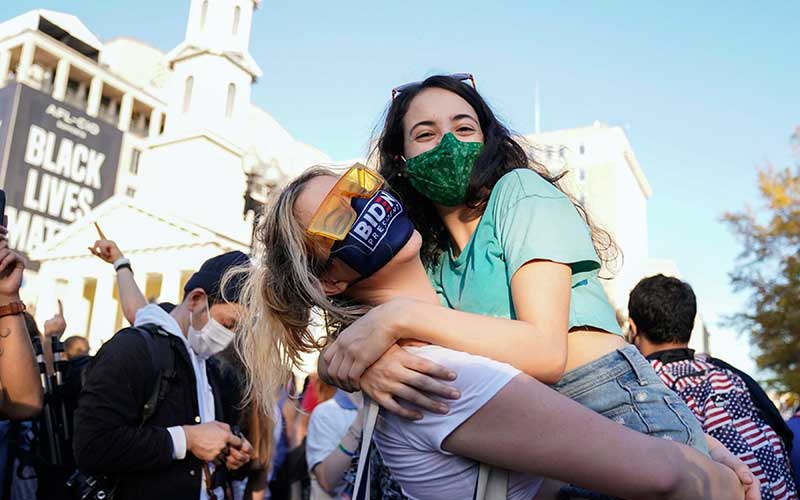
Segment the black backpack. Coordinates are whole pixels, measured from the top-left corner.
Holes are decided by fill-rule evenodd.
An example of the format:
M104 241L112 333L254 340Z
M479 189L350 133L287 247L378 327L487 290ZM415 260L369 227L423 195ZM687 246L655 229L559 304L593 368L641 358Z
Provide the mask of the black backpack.
M140 426L142 426L154 415L160 401L165 398L176 375L172 335L154 324L146 324L122 329L115 335L141 335L145 340L156 375L154 383L149 396L141 410ZM120 479L103 475L93 476L76 470L68 480L67 485L76 500L113 500ZM85 381L90 369L90 364L86 363L82 368L81 381Z
M150 358L156 371L156 380L150 392L150 396L142 408L141 421L140 425L144 425L154 414L160 401L164 399L169 390L170 386L176 375L174 354L172 344L174 340L172 335L154 324L145 324L137 327L132 327L118 332L118 334L128 331L132 331L142 335L146 342L150 354Z

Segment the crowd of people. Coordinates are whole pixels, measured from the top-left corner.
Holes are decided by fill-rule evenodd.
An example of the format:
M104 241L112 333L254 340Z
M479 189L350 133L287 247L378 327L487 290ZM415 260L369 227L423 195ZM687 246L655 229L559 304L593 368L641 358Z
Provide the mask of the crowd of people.
M254 257L233 251L208 259L187 282L180 304L149 303L134 279L135 264L102 231L88 250L115 269L121 309L130 326L115 333L92 357L84 337L61 338L69 326L62 310L39 330L18 297L25 264L0 237L0 411L5 418L0 435L3 498L18 499L358 499L754 499L798 500L798 414L787 423L755 380L733 366L688 348L698 306L689 283L661 275L645 278L631 292L623 325L605 294L600 271L620 256L612 237L547 173L499 120L477 90L471 74L432 77L395 88L374 153L376 169L357 164L343 172L313 166L274 194L258 219ZM293 375L305 353L319 352L318 370L299 387ZM317 335L317 319L323 319L326 336Z

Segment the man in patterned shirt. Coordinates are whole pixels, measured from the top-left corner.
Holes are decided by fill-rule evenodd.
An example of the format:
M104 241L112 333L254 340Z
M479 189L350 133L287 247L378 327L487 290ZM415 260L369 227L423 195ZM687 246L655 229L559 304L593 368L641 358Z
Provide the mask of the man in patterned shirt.
M794 470L795 484L800 483L800 408L798 408L794 415L789 420L787 423L790 428L794 433L794 437L793 448L791 452L791 462Z
M696 354L688 346L696 314L696 299L690 285L675 278L658 275L643 280L631 291L629 302L629 324L632 341L651 362L663 381L685 401L701 423L705 432L718 440L749 466L761 485L762 500L798 500L798 495L787 451L791 446L791 433L777 410L760 387L749 377L727 364L703 354Z

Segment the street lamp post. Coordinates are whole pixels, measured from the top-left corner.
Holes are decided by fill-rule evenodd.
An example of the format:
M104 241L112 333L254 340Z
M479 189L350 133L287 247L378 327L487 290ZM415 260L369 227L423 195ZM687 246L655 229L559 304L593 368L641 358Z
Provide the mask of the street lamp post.
M286 178L275 159L265 162L261 161L255 154L250 154L245 159L246 189L244 195L243 217L245 221L252 211L253 219L251 234L251 253L253 253L255 242L255 229L257 225L265 204L273 192L282 185Z

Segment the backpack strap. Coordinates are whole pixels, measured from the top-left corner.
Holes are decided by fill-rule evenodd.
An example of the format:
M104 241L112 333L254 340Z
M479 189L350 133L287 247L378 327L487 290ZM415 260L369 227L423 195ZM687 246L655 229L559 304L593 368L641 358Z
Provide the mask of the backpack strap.
M165 398L170 388L170 385L176 374L175 369L174 356L170 334L164 331L154 324L144 324L133 328L145 339L156 376L154 384L149 396L142 409L140 425L144 425L155 413L159 402Z
M479 472L476 484L476 488L473 496L473 500L506 500L508 487L508 473L506 470L494 467L481 463L479 468Z
M353 500L370 500L370 467L369 452L379 411L379 405L371 399L366 399L364 403L368 405L363 428L362 439L353 495ZM509 475L507 471L484 464L480 464L473 500L506 500L507 496Z
M361 448L358 463L353 495L353 500L370 500L370 482L369 451L379 411L378 403L366 397L364 403L369 406L364 417L364 421L361 444Z

